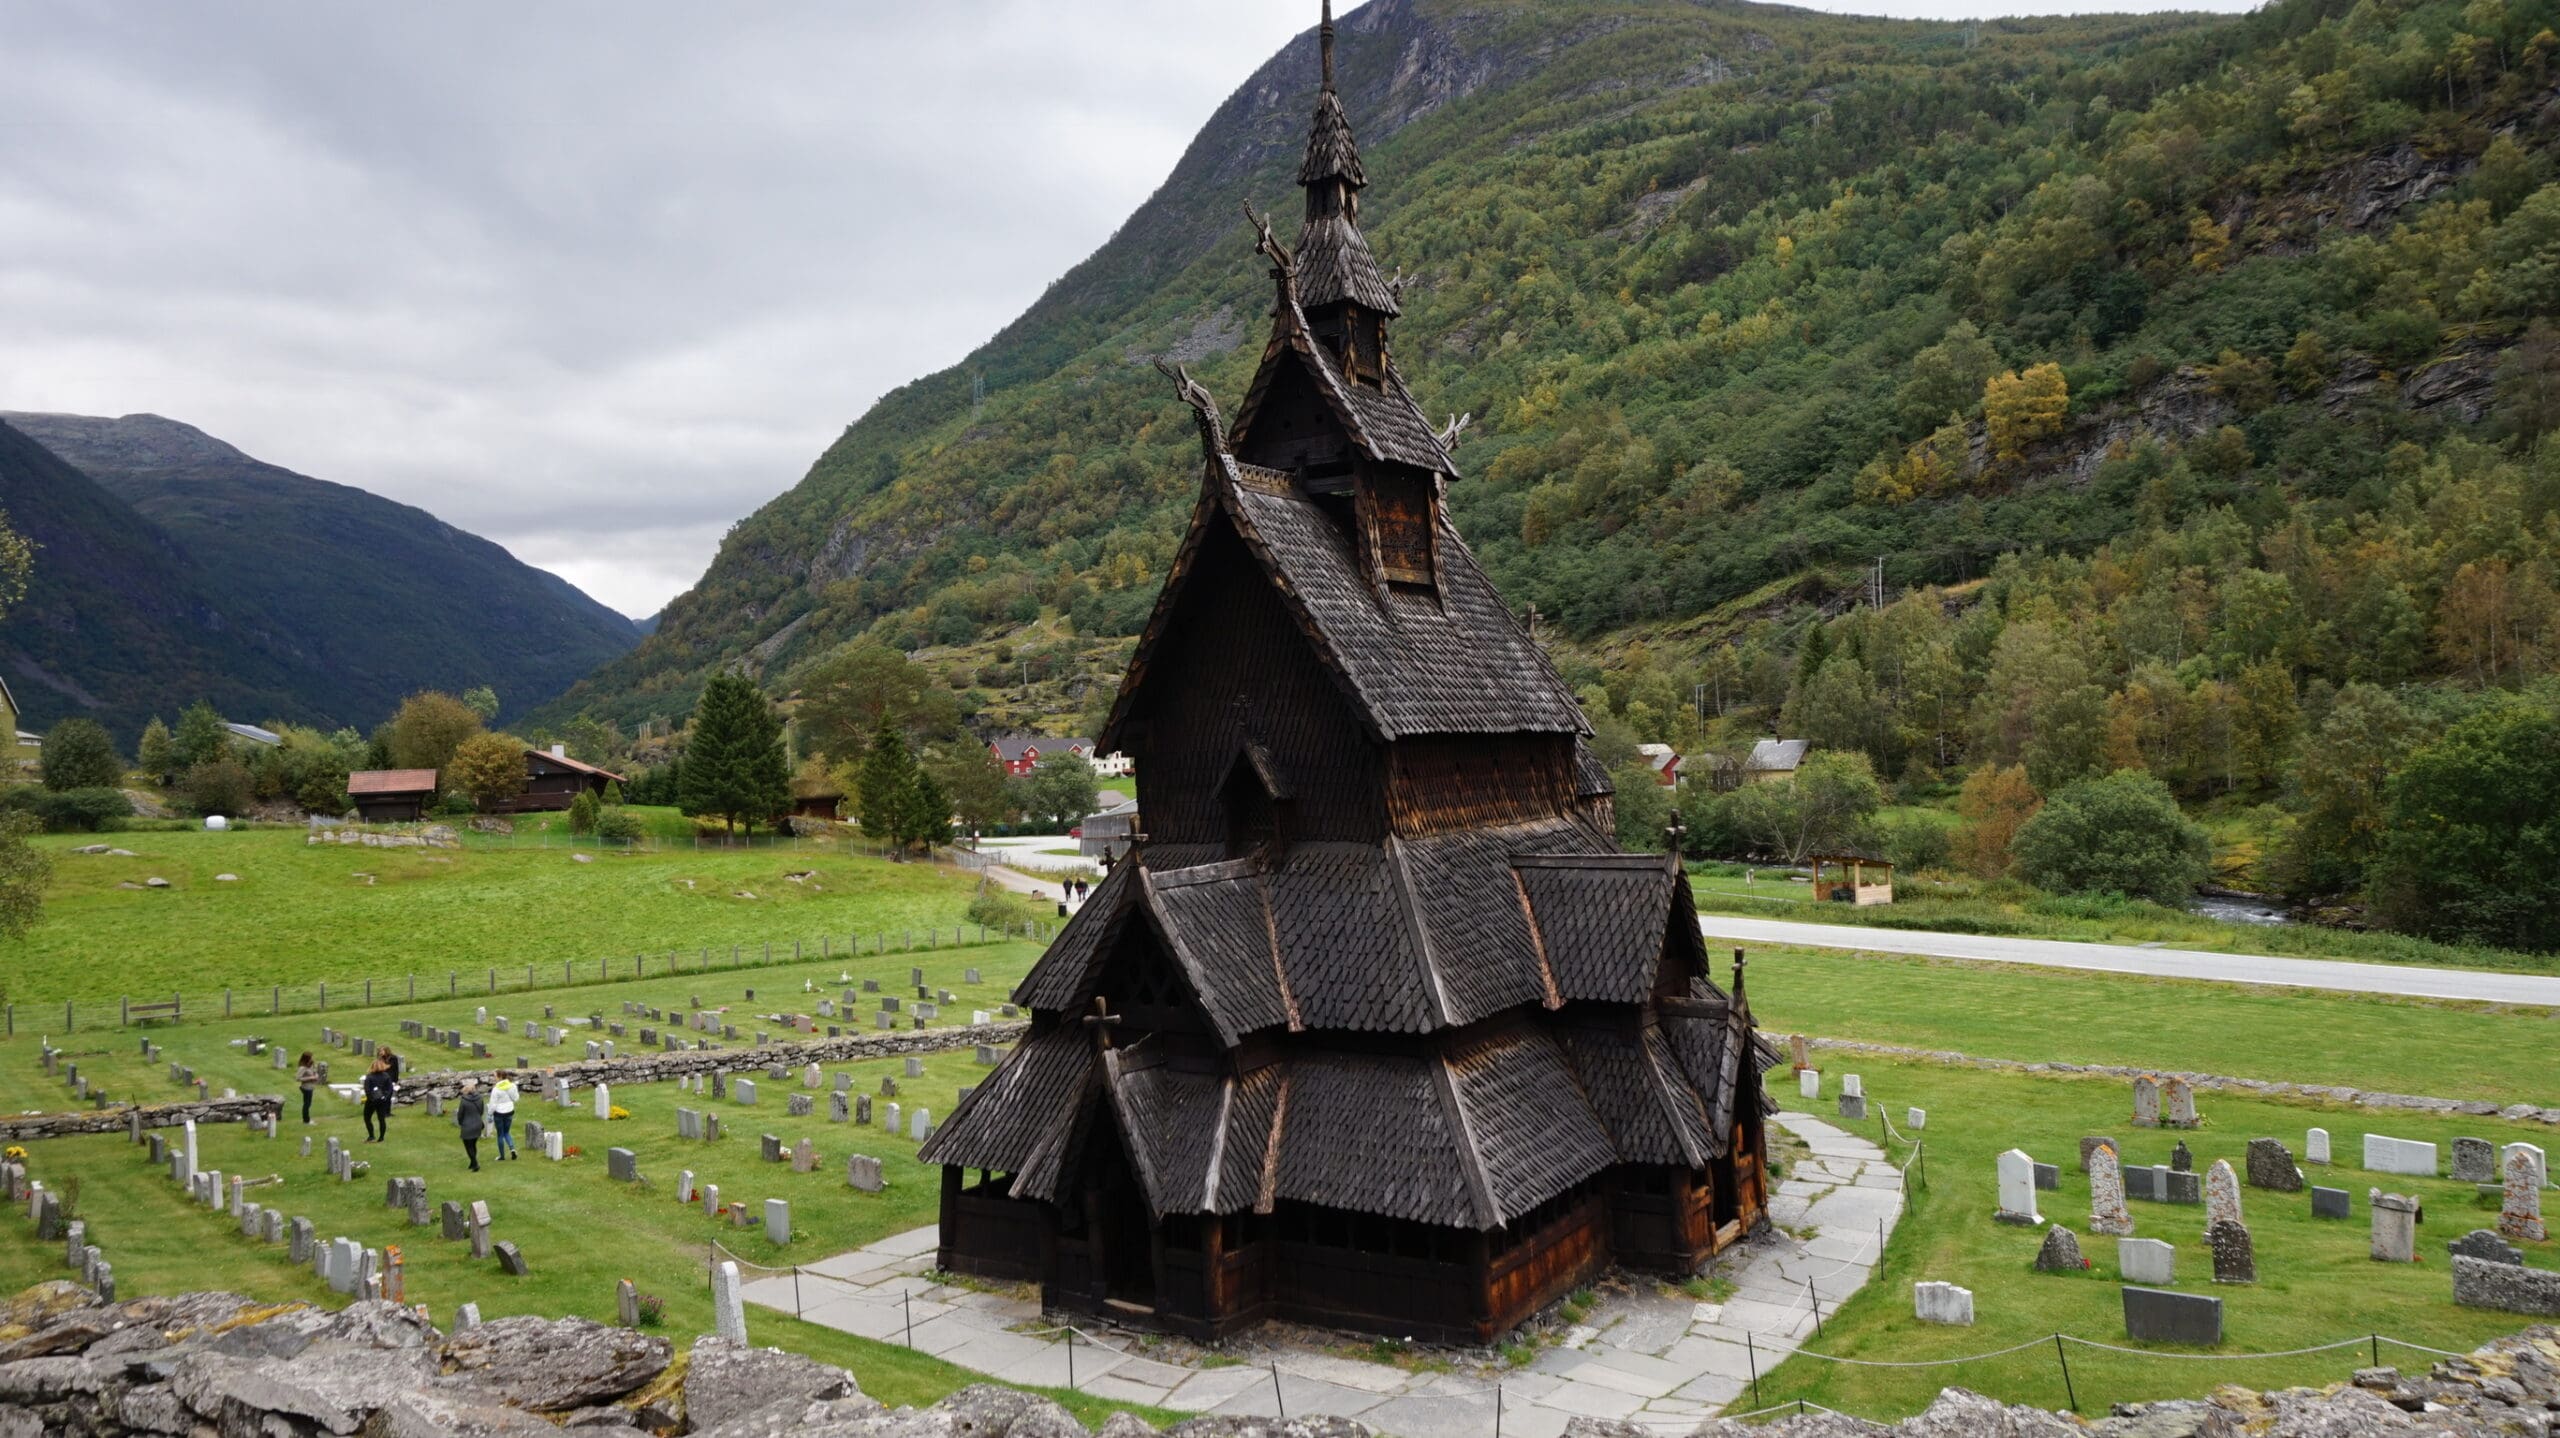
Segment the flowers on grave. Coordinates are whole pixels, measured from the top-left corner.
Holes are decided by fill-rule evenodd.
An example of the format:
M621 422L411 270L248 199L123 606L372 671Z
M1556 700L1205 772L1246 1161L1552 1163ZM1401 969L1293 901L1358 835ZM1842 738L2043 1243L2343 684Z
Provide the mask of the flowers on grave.
M608 1111L608 1120L625 1120L631 1117L630 1110L619 1105L610 1105Z
M664 1321L665 1299L659 1295L644 1293L638 1296L638 1314L641 1327L650 1328L663 1326Z
M10 1161L24 1161L27 1157L27 1151L23 1146L15 1145L10 1145L4 1151L0 1151L0 1157L4 1157Z
M574 1145L563 1146L562 1154L564 1159L582 1157L582 1148Z

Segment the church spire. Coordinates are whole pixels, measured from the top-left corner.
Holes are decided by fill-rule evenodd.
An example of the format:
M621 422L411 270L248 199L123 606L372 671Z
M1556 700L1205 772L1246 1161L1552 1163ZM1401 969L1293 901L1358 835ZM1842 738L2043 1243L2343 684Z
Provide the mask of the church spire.
M1319 33L1322 89L1329 93L1334 89L1333 50L1335 34L1331 9L1331 0L1322 0L1321 18Z
M1384 317L1399 314L1393 290L1379 275L1377 265L1358 226L1358 196L1367 183L1351 127L1337 91L1334 64L1334 31L1330 0L1325 0L1318 32L1322 83L1298 180L1305 196L1304 223L1297 248L1302 261L1297 294L1312 320L1323 310L1347 303Z

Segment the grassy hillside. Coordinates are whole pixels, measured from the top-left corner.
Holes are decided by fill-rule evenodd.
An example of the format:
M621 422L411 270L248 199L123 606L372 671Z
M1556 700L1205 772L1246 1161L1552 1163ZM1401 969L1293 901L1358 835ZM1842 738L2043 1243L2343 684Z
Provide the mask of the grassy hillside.
M121 500L190 558L216 606L231 613L258 615L293 665L280 708L221 707L238 720L276 718L369 728L417 689L492 686L513 713L542 701L638 641L638 628L556 576L522 563L492 542L459 530L414 507L263 463L192 427L148 414L109 418L53 414L0 415ZM62 662L99 700L89 711L129 736L155 708L170 719L200 692L147 673L141 682L87 683L116 661L109 645L77 644ZM40 557L36 585L49 579Z

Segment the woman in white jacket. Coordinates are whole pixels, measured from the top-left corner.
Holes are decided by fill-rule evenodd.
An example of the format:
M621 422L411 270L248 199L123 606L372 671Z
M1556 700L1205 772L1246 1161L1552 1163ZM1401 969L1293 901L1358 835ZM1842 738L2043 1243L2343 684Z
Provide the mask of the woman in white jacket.
M518 1103L519 1091L511 1072L500 1072L496 1076L485 1106L494 1123L497 1160L504 1160L518 1157L512 1137L512 1119Z

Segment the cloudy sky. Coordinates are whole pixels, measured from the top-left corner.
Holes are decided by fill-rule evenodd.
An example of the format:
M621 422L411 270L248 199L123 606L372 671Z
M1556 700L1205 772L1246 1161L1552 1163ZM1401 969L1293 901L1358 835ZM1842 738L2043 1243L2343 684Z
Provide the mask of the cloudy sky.
M652 612L698 577L727 525L794 483L826 443L885 389L958 360L1103 239L1158 184L1198 125L1260 62L1312 20L1313 0L899 0L392 4L0 0L0 409L159 414L195 424L267 461L423 506L637 616ZM1935 16L2018 12L2018 0L1848 0L1820 8ZM2164 8L2134 3L2025 8Z

